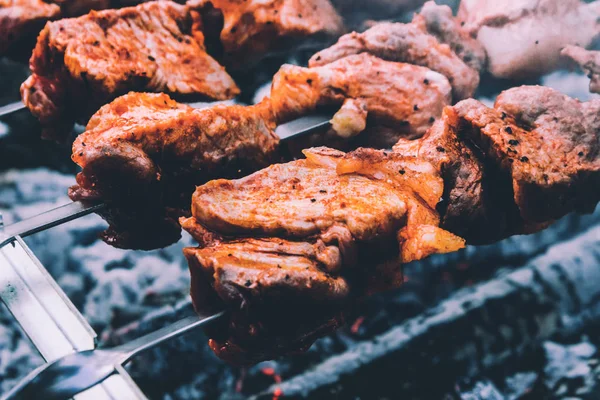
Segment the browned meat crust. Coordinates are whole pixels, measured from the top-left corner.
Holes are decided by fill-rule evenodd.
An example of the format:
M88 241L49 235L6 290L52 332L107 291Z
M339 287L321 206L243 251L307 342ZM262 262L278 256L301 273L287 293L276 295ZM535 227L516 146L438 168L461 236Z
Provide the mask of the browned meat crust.
M322 66L353 54L369 53L385 60L403 62L426 67L447 77L453 89L453 97L455 101L473 96L479 82L479 73L485 62L485 53L480 45L461 30L457 21L453 19L451 9L446 6L438 6L433 3L427 3L420 15L416 15L412 23L408 24L396 23L380 23L362 33L355 32L342 36L336 44L314 55L308 65L312 67Z
M234 176L261 168L273 161L279 141L274 132L274 120L267 101L254 106L220 106L199 110L177 103L164 94L129 93L101 108L90 120L86 131L76 139L73 145L73 160L84 169L77 177L78 185L70 190L70 196L75 200L98 198L114 206L104 215L112 225L104 239L116 247L141 248L157 248L179 239L180 229L175 219L189 210L189 199L195 186L215 177Z
M486 165L492 164L497 171L495 185L505 185L509 188L508 192L513 198L509 203L516 205L521 227L515 226L506 235L537 230L572 211L591 212L600 199L600 162L599 119L600 101L582 103L549 88L537 86L524 86L505 91L497 98L494 108L489 108L475 100L465 100L454 107L461 119L461 135L474 143L483 152Z
M239 91L232 79L218 63L205 52L200 16L194 9L168 1L156 1L117 10L94 12L82 17L49 23L41 33L29 65L33 73L21 87L23 101L44 126L44 136L55 139L63 139L74 120L84 121L103 104L130 90L145 91L164 91L178 96L195 97L203 99L226 99L234 97Z
M577 46L567 46L561 51L561 55L568 57L577 63L588 76L590 79L590 92L600 93L600 51L589 51Z
M484 47L488 56L488 70L495 77L510 79L522 79L539 76L555 69L559 66L561 49L568 45L578 45L587 48L600 33L600 1L586 2L579 0L461 0L458 16L465 24L464 28L473 34Z
M366 111L366 115L372 126L382 126L394 129L393 142L383 144L390 146L400 137L420 137L440 114L444 106L451 103L450 85L445 77L427 68L408 64L386 61L366 53L345 57L320 67L306 68L284 64L274 78L271 93L272 106L279 122L283 122L311 112L319 107L340 106L347 99L356 99ZM359 132L344 132L342 136L351 136ZM363 124L353 121L350 125L359 127ZM362 116L356 115L359 122Z
M271 166L247 177L232 181L219 179L198 187L193 197L192 218L182 220L182 224L202 245L184 250L194 277L192 292L196 308L200 310L212 309L215 300L208 288L213 287L220 300L233 310L234 318L229 327L214 336L211 345L220 356L237 363L253 362L276 355L271 346L281 340L277 326L284 321L288 331L293 332L307 320L307 311L318 321L329 321L341 305L368 293L402 284L400 265L432 254L458 250L465 244L463 240L437 227L439 218L434 208L443 192L442 181L432 165L414 158L370 149L360 149L347 154L325 148L314 148L305 151L307 159ZM278 346L276 351L286 353L307 346L317 336L301 336L301 343L288 334L286 348ZM234 323L249 318L255 321L253 325ZM378 274L387 279L386 285L376 278Z
M299 41L311 37L311 41L320 38L335 38L344 32L343 22L341 18L328 0L194 0L189 3L204 4L204 8L212 8L219 13L222 20L222 27L219 37L223 50L222 59L227 68L238 69L248 68L248 64L256 61L268 52L281 51L287 48L297 46Z

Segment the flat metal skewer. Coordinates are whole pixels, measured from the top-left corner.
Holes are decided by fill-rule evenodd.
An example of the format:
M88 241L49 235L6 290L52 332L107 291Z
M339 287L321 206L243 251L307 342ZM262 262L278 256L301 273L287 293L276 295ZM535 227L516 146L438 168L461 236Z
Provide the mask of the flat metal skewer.
M35 398L50 400L64 400L72 397L91 387L100 383L116 372L119 366L122 366L133 357L158 345L169 340L215 321L224 316L226 312L222 311L208 316L190 316L149 334L122 345L112 348L83 351L67 355L53 362L42 366L33 371L8 393L2 397L2 400L23 400Z
M12 103L11 103L4 106L0 107L0 118L9 115L26 108L25 104L20 101Z

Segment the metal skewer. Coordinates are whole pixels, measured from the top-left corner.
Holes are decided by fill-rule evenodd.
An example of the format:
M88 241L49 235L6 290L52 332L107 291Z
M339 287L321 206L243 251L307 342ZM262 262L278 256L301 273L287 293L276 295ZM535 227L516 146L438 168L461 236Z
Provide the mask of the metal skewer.
M61 400L70 398L103 381L113 374L133 357L162 343L221 318L226 313L222 311L205 317L191 316L123 345L107 349L88 350L70 354L48 364L42 366L33 371L8 393L2 397L2 400L11 400L39 398L49 400Z
M11 114L26 108L25 104L20 101L12 103L11 103L4 106L0 107L0 117L3 117Z

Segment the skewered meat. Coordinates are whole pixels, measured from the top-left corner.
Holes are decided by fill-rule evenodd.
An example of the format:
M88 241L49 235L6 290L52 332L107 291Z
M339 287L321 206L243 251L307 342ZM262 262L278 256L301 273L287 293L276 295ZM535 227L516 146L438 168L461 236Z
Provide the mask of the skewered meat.
M600 31L600 2L597 1L587 4L579 0L463 0L460 4L458 16L465 22L465 28L475 35L487 51L489 68L492 75L502 78L519 79L535 76L551 71L559 65L561 48L570 45L589 46Z
M451 87L444 76L427 68L408 64L386 61L366 53L345 57L323 66L311 68L284 65L274 77L271 92L271 100L273 108L279 122L284 122L313 111L319 107L340 106L348 99L353 99L352 105L346 104L341 111L345 114L334 117L336 126L344 125L349 129L342 129L341 135L346 137L358 134L365 125L364 121L366 117L375 127L379 125L393 129L392 143L383 143L382 146L391 146L400 136L411 137L421 136L440 114L444 106L451 103ZM377 135L372 133L367 140L378 140Z
M272 162L279 141L274 132L274 120L267 101L254 106L220 106L199 110L177 103L164 94L130 93L101 108L90 120L85 132L76 139L73 145L73 160L84 169L77 176L77 186L71 188L70 195L73 200L101 199L109 204L119 204L102 215L112 224L103 239L116 247L139 248L156 248L172 243L180 237L180 230L176 218L189 210L189 199L195 185L216 177L235 176L245 171L254 171Z
M525 223L543 224L559 218L572 211L591 212L600 199L600 160L599 121L600 101L596 100L582 103L549 88L537 86L527 86L507 90L499 95L493 110L474 100L466 100L456 105L455 109L471 129L463 129L463 134L477 144L488 160L494 163L512 188L515 203Z
M433 254L457 250L465 245L463 240L437 227L439 220L435 207L443 189L443 182L431 164L414 158L370 149L359 149L348 154L325 148L305 150L306 159L271 166L247 177L233 181L215 180L197 188L192 201L192 217L182 221L182 226L202 243L202 247L184 249L199 288L212 286L223 302L243 315L264 315L267 308L275 322L295 324L289 317L289 307L299 310L293 316L303 321L304 307L313 314L322 306L330 311L332 305L358 297L372 291L364 277L376 275L378 265L387 278L396 271L396 280L387 282L389 287L402 284L400 264ZM270 353L264 347L273 341L269 334L274 328L262 320L247 332L248 325L234 326L212 341L212 347L233 362L250 362ZM204 291L193 288L196 309L212 307ZM290 343L289 351L299 344ZM243 351L234 353L230 348Z
M353 54L369 53L385 60L404 62L427 67L447 77L453 88L453 97L455 101L473 96L479 82L479 73L485 62L485 54L480 44L463 32L447 6L438 6L430 2L424 6L421 15L416 15L412 23L408 24L396 23L380 23L362 33L355 32L341 37L336 44L314 55L308 65L312 67L322 66Z
M75 142L73 148L73 160L84 169L78 178L79 186L71 191L72 199L99 198L109 202L113 205L103 215L112 225L103 237L106 241L119 247L150 248L168 244L177 239L180 231L172 217L189 212L189 197L195 186L211 178L223 177L252 172L279 158L292 155L278 149L278 139L273 132L275 121L268 99L254 107L216 107L214 112L194 110L171 100L168 96L139 93L130 93L115 100L92 117L85 132ZM377 66L368 84L351 86L351 92L357 99L348 98L333 120L334 129L350 131L365 129L367 108L375 113L385 108L386 102L376 99L378 84L393 95L406 89L402 86L410 76L404 73L415 68L443 77L425 69L404 64L385 62L368 55L362 56L376 60ZM149 235L139 235L152 227L162 233L151 236L154 240L148 240ZM403 105L404 110L414 114L413 106ZM435 88L435 81L427 75L433 81L422 87ZM320 135L320 144L328 142L326 136ZM392 105L398 96L385 100ZM356 61L355 67L362 68L367 66ZM384 68L389 63L393 68ZM159 227L167 224L168 229ZM315 85L321 83L315 78ZM147 205L140 208L139 203Z
M580 65L581 68L587 73L591 80L590 83L590 92L600 93L600 51L589 51L577 46L568 46L562 50L561 55L568 57Z
M291 45L296 45L299 40L310 37L314 40L318 36L325 38L331 38L339 36L344 31L343 22L341 18L328 0L195 0L191 3L204 4L204 8L211 8L222 18L222 28L219 34L219 38L223 53L222 58L224 63L228 68L237 69L247 68L248 64L255 61L267 52L280 51Z
M218 63L205 52L199 14L193 9L168 1L157 1L123 9L94 12L82 17L49 23L40 35L30 63L33 73L21 87L23 101L43 125L45 137L62 140L74 120L84 120L101 106L117 96L130 90L165 91L180 96L216 99L226 99L234 97L239 91L232 79Z
M581 103L549 88L532 86L525 86L504 91L498 98L494 109L472 99L462 101L452 108L445 109L443 118L434 125L422 139L414 141L400 140L393 149L403 155L412 155L431 162L441 173L445 183L443 201L438 207L442 215L442 227L463 237L473 244L489 243L516 234L528 233L542 229L554 220L572 211L590 212L600 199L600 192L597 188L600 177L599 134L600 122L599 117L600 101Z
M334 327L340 321L334 305L343 307L357 297L401 284L400 264L438 253L453 251L463 246L463 240L446 230L453 227L475 234L458 223L461 218L469 225L483 227L481 218L487 218L491 210L498 212L501 219L512 218L505 226L488 225L489 237L497 240L508 235L538 230L570 211L590 211L600 199L600 101L580 102L545 87L525 86L503 92L492 109L471 98L445 109L443 116L424 137L413 141L401 140L392 153L362 148L347 154L324 148L306 150L307 159L269 167L245 178L233 181L220 179L198 187L192 199L192 217L182 219L182 224L201 245L183 250L190 263L194 304L198 310L207 310L222 302L232 311L229 329L212 333L211 346L220 357L235 363L249 363L304 348L321 332ZM322 325L296 330L295 318L306 321L305 312L314 313ZM440 198L452 203L442 207L442 229L436 207ZM300 331L297 342L292 334Z

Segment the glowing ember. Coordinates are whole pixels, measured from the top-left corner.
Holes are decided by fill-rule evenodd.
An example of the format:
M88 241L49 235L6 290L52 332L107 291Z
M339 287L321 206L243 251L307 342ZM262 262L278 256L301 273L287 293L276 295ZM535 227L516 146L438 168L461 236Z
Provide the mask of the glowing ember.
M358 317L352 325L350 330L353 334L357 334L361 326L364 321L364 316L360 316L362 317Z

